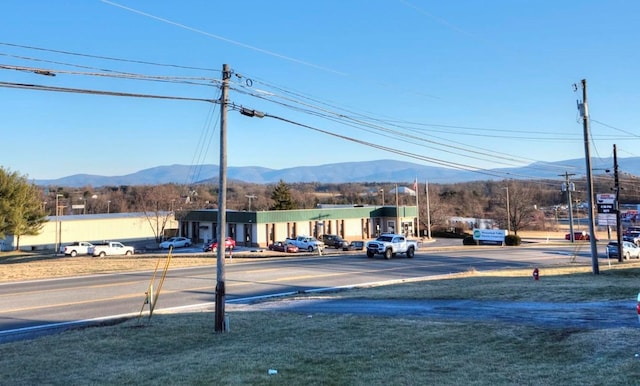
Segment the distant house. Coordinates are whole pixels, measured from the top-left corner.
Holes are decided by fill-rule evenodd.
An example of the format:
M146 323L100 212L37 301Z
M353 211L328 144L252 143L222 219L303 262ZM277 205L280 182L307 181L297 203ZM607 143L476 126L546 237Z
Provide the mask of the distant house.
M398 194L408 195L412 196L416 196L416 191L404 186L398 186L397 189ZM396 188L394 188L389 191L389 194L395 195L396 193Z
M479 228L480 229L497 229L497 224L495 220L491 219L486 219L467 217L461 217L456 216L448 218L449 224L452 228L461 227L467 229Z

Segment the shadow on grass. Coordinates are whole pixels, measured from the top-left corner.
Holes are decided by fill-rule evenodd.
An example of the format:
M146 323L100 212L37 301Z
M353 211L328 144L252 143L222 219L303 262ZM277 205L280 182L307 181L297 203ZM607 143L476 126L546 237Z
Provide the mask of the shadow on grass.
M30 262L39 261L55 260L64 258L67 256L59 254L56 254L52 251L24 252L22 251L10 251L6 252L0 252L0 264L14 264Z

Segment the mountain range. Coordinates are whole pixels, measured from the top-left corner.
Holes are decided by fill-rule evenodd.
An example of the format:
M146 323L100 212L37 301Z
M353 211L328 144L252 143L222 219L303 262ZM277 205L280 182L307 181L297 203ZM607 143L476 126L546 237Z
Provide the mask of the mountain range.
M227 177L229 181L240 181L249 183L266 184L277 183L280 179L287 183L300 183L313 182L330 183L371 182L411 183L417 178L419 182L426 181L437 183L451 183L484 180L525 179L558 179L566 173L574 175L578 178L586 175L585 159L572 159L558 162L538 162L515 168L502 168L471 171L444 167L427 166L408 162L393 160L381 160L327 164L316 166L306 166L277 169L253 166L227 168ZM185 184L211 183L218 181L219 169L218 165L169 165L150 168L122 176L105 176L85 174L78 174L56 179L42 179L32 181L37 185L74 187L91 186L96 187L130 185L155 185L168 183ZM640 175L640 157L618 159L619 167L629 174ZM592 164L593 174L604 174L606 168L613 170L613 159L599 158L597 164Z

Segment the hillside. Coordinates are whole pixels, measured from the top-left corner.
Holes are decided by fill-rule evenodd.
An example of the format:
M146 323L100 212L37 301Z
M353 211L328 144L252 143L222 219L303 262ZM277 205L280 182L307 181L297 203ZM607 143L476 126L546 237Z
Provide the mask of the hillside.
M566 172L573 174L578 177L586 175L585 162L582 158L548 163L539 162L516 168L504 168L473 171L430 166L395 160L382 160L342 163L274 169L256 166L238 167L228 167L227 179L260 184L275 183L282 180L288 183L307 182L339 183L360 182L386 182L411 183L417 178L421 182L427 180L434 183L451 183L484 180L523 179L557 179ZM104 176L84 174L73 175L57 179L35 180L34 183L41 186L63 186L74 187L89 186L152 185L170 183L191 184L217 181L219 170L218 165L168 165L141 170L131 174L119 176ZM640 157L619 159L620 169L629 174L640 174ZM594 174L604 174L606 169L612 169L613 161L609 158L593 161Z

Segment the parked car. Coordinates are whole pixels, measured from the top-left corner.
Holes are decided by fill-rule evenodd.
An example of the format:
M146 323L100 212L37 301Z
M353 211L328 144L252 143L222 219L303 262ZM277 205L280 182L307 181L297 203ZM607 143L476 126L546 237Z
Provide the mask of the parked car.
M590 241L590 237L589 233L582 231L575 231L574 234L574 240L577 241ZM568 233L564 236L566 240L570 240L570 233ZM596 237L596 241L598 240Z
M623 259L627 260L628 259L633 258L640 259L640 247L633 243L626 241L622 241L623 249ZM618 259L619 255L618 254L618 245L617 241L610 241L608 244L606 249L608 258L611 259L613 258Z
M291 253L296 253L300 250L299 249L296 245L279 241L271 244L268 247L269 250Z
M288 244L292 244L297 246L301 250L305 250L311 252L320 250L321 251L324 247L324 243L318 240L314 237L299 235L295 238L288 238L284 241Z
M232 238L227 236L224 244L225 250L228 249L232 249L236 247L236 241ZM206 244L205 245L203 249L206 252L215 250L218 248L218 244L217 240L215 240L210 243Z
M343 249L348 247L348 242L339 236L338 235L324 234L323 233L320 240L324 243L326 247L330 247L338 249Z
M623 241L627 241L635 244L640 246L640 232L632 231L634 232L627 232L623 233L622 237Z
M74 242L68 245L61 247L60 252L64 254L69 256L74 257L78 255L85 255L89 254L89 251L94 245L88 242L81 241L79 242Z
M640 226L629 226L625 229L624 234L635 232L640 232Z
M364 249L364 241L352 241L347 247L346 249L344 247L343 250L356 250L359 251Z
M187 247L191 246L192 243L190 239L185 237L172 237L160 243L159 246L162 249L176 248Z

